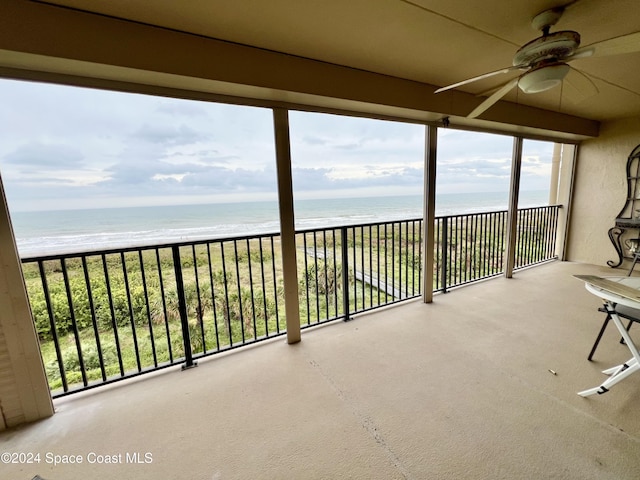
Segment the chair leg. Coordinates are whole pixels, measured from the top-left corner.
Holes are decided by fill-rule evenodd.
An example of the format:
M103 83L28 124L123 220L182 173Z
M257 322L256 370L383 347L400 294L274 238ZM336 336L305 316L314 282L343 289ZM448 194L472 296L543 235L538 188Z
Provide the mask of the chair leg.
M594 344L588 356L588 360L591 361L597 347L609 322L611 320L611 316L608 314L602 326Z
M634 257L633 262L627 276L631 276L636 265L640 257L640 253L634 253Z
M633 321L629 321L629 322L626 328L626 329L628 333L633 323ZM624 338L621 338L620 341L621 344L625 344Z

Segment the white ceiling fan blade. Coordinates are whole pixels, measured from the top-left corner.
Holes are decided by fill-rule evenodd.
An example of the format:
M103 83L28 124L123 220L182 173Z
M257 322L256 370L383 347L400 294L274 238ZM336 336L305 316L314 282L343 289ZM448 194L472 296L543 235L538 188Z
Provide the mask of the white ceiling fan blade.
M572 56L566 58L565 61L589 57L596 57L616 55L630 53L640 52L640 31L626 35L613 38L599 42L577 49Z
M587 99L599 93L598 88L588 75L572 66L571 70L564 80L566 96L569 101L574 103L578 103Z
M519 77L509 81L501 88L488 98L471 112L466 118L475 118L480 115L489 108L493 105L518 84Z
M525 68L529 65L517 65L513 66L487 73L450 85L438 89L433 93L438 93L459 87L460 86L467 84L496 75L510 72L511 71L519 69Z

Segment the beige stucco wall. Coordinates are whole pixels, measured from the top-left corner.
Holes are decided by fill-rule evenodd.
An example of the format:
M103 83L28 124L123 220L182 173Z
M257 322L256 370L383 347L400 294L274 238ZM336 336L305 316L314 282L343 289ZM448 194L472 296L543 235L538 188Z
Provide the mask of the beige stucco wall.
M614 219L625 204L627 187L626 178L626 161L633 148L640 143L640 118L629 118L601 124L601 135L594 139L585 141L580 145L574 187L574 195L567 255L567 260L605 265L608 259L617 261L618 257L606 233L614 224ZM626 261L620 268L627 267Z

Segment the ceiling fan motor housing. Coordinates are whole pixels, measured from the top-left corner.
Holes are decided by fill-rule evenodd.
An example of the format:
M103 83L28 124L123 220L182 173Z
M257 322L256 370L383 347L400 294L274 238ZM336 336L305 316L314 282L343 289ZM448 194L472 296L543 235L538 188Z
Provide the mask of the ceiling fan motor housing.
M574 53L580 44L580 35L574 31L561 31L539 37L526 44L518 50L514 56L513 61L513 66L531 66L535 67L539 62L550 60L561 61Z

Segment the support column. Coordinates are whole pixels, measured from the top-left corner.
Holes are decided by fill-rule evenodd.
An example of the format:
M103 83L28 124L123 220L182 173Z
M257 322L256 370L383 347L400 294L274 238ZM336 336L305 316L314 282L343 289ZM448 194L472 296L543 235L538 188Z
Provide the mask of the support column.
M550 181L549 196L549 205L554 205L558 203L559 176L561 161L562 144L555 142L552 156L551 171Z
M301 332L299 316L299 309L297 263L295 237L295 227L290 144L288 111L281 108L273 108L275 137L279 209L281 249L283 266L284 296L287 331L287 343L292 344L301 341Z
M0 431L10 427L50 416L54 413L53 406L41 356L38 338L31 314L19 258L16 246L1 178L0 179Z
M505 237L506 248L504 262L505 267L504 274L506 278L512 278L513 272L515 265L515 260L517 233L518 207L519 192L522 156L522 151L523 141L522 137L514 137L512 159L512 167L511 171L507 223L507 229L505 233Z
M579 147L576 145L563 144L561 157L562 157L560 174L558 186L558 203L563 206L559 213L558 220L558 228L556 240L556 253L561 261L566 261L568 258L568 246L570 231L570 226L575 175L578 156L578 151Z
M435 222L436 172L437 138L437 127L430 125L426 126L425 139L424 176L423 215L422 269L423 285L422 297L424 303L431 303L433 300L434 264Z

